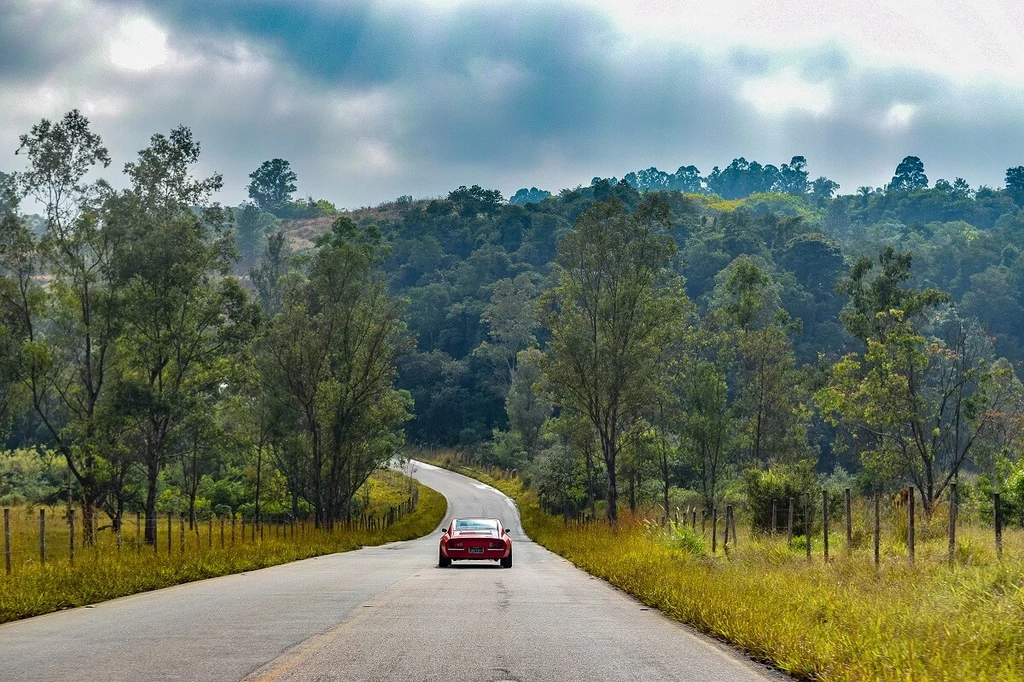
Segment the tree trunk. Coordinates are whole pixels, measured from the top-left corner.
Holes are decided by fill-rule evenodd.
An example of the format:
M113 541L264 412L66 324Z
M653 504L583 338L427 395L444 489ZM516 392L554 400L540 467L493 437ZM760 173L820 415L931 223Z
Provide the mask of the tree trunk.
M157 507L157 482L159 474L159 467L151 453L147 466L147 494L145 508L146 523L145 532L145 540L146 544L154 545L156 541Z
M607 472L608 489L606 497L607 503L607 508L606 513L608 521L612 524L616 524L618 520L617 505L616 454L617 456L615 437L612 435L603 434L601 437L603 454L605 461Z

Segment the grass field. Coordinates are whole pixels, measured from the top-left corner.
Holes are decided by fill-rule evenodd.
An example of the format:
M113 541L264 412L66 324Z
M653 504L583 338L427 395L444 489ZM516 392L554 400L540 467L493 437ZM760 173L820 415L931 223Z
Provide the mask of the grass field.
M689 624L797 677L820 680L1024 680L1024 530L1006 530L1004 561L996 561L990 529L962 526L955 566L947 566L947 538L926 531L918 538L916 564L911 566L894 528L890 528L884 543L880 569L874 568L873 549L857 547L847 555L844 534L831 536L832 561L823 562L819 537L808 564L804 544L789 548L785 539L755 538L741 531L738 546L711 556L709 539L684 527L667 529L639 518L625 518L616 529L601 523L577 525L541 512L532 493L523 490L517 477L460 467L454 459L431 460L473 475L515 497L520 507L526 532L537 542L676 619Z
M41 567L38 552L38 511L22 509L12 510L12 544L15 549L12 576L0 575L0 623L186 582L261 568L316 556L419 537L432 531L448 508L444 496L415 482L419 498L415 510L388 527L317 530L308 525L296 526L294 538L290 526L264 525L263 540L253 541L250 526L243 540L240 523L236 525L235 543L231 544L229 523L225 525L225 547L220 544L220 521L214 522L212 543L207 522L201 522L198 533L186 531L186 546L181 551L179 521L172 522L172 550L166 552L166 522L162 520L156 553L151 546L136 547L134 521L124 529L122 550L118 553L115 539L109 530L100 531L96 548L78 548L74 567L69 564L68 526L64 520L53 519L47 532L47 564ZM370 512L379 520L384 512L408 498L410 481L398 472L379 472L370 487Z

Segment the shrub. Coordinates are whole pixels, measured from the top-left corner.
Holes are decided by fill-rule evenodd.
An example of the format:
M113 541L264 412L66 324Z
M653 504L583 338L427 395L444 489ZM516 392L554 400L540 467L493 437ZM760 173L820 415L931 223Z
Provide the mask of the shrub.
M795 518L799 518L801 522L795 523L794 534L803 534L803 510L802 499L805 494L813 494L816 488L814 474L811 462L806 460L790 466L770 468L766 470L751 469L744 474L744 487L747 497L753 530L757 532L771 532L772 508L773 502L777 503L778 523L783 526L788 510L788 499L793 498L796 504Z
M664 536L669 545L686 553L695 556L707 556L706 542L703 536L694 532L687 523L681 523L677 525L674 521L669 521L669 532Z

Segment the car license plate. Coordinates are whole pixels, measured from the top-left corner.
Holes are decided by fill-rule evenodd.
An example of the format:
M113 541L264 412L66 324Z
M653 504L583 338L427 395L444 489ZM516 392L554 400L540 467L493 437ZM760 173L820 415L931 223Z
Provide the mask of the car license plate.
M469 549L469 553L472 554L482 554L484 550L482 547L470 547Z

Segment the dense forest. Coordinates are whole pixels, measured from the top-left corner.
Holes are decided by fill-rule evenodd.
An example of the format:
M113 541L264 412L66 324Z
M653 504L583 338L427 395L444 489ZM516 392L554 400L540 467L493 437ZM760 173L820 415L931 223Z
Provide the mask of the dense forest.
M11 453L0 458L0 496L46 499L69 492L116 520L126 508L184 505L193 513L219 505L258 514L260 505L327 523L351 513L363 479L404 443L459 447L484 461L527 472L548 504L566 512L601 508L614 518L620 494L631 504L671 505L685 492L710 505L741 490L753 501L761 490L807 491L819 476L886 490L913 483L927 512L961 473L980 474L978 486L1020 487L1017 503L1024 512L1024 473L1020 458L1024 393L1016 374L1024 355L1024 166L1007 170L1005 188L972 187L963 179L929 181L920 158L903 158L885 188L862 187L847 195L829 178L811 179L803 156L779 166L738 159L705 175L691 164L670 173L651 168L553 193L531 186L506 199L496 190L462 186L437 199L404 198L349 212L312 197L295 200L299 181L286 160L271 159L250 175L249 202L230 210L211 203L222 178L192 178L200 147L184 127L157 137L125 168L128 190L84 181L88 172L111 162L89 124L75 111L56 124L43 121L21 140L29 165L4 181L0 388ZM32 217L18 209L27 198L47 209Z

